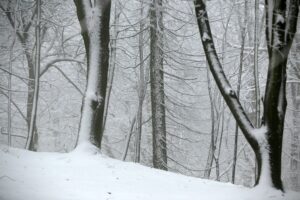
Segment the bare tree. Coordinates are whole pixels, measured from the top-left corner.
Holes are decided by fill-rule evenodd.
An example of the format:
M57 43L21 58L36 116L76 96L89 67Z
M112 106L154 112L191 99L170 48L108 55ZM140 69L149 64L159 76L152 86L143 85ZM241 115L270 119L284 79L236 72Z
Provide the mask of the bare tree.
M41 16L41 0L37 0L36 5L37 14L36 27L36 34L35 32L36 40L36 45L35 62L34 79L34 83L33 106L30 119L29 130L28 136L31 140L27 141L26 148L35 151L37 150L37 146L38 136L36 132L36 119L38 102L39 92L39 85L40 69L40 65L41 45L41 22L40 24Z
M77 14L81 28L81 33L83 38L87 56L88 69L87 78L87 84L85 94L83 101L79 132L77 144L92 141L96 146L101 147L101 143L103 131L103 118L106 95L107 81L109 61L109 26L111 2L110 0L97 0L93 1L85 0L74 0L77 10Z
M165 110L164 90L163 55L163 40L162 9L162 0L152 0L150 8L150 71L151 93L152 119L153 148L153 166L160 169L167 170L167 160L166 137Z
M244 48L245 44L246 30L248 15L248 4L247 0L245 1L244 14L244 21L241 28L241 48L240 52L239 69L238 75L237 94L237 98L241 97L240 96L240 92L242 81L242 76L243 64ZM237 160L237 156L238 140L238 134L239 130L238 127L238 123L236 123L235 132L234 152L233 160L232 173L232 183L236 182L235 181L236 164Z
M194 1L198 25L202 43L211 72L224 99L236 120L245 137L254 151L258 164L258 177L255 184L263 183L280 190L284 190L281 179L281 160L282 140L286 107L286 97L285 92L287 59L296 30L297 20L299 8L299 1L292 0L287 3L285 0L278 1L266 0L267 9L266 22L266 33L268 45L269 61L269 66L267 82L265 94L264 107L264 111L262 123L262 127L258 129L253 126L245 112L235 92L232 88L223 70L217 55L214 44L211 31L205 2L201 0Z
M22 45L23 51L25 55L27 63L28 71L27 85L28 91L27 95L26 118L28 133L30 129L30 123L32 115L33 108L34 94L34 77L35 79L34 72L34 58L32 52L34 48L34 45L32 41L30 36L31 30L34 26L33 25L33 20L36 16L37 11L37 7L31 12L29 8L20 13L18 11L20 21L16 20L16 16L12 15L17 13L11 12L12 8L18 2L10 1L0 3L0 8L5 14L12 28L13 27L17 27L16 31L16 35L19 41ZM28 134L27 143L28 145L33 138ZM30 2L21 2L27 6L33 4ZM37 130L35 126L35 131ZM30 146L26 145L28 148ZM30 15L30 17L27 16Z

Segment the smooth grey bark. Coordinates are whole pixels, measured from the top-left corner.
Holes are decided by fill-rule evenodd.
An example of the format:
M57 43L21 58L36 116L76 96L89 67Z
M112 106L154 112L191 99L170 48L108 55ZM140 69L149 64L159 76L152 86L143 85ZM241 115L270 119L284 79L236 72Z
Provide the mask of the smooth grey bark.
M297 20L299 9L299 1L295 0L288 1L289 4L284 0L272 2L272 7L268 7L268 0L266 0L267 11L266 18L266 36L268 44L269 62L269 66L265 96L264 107L263 124L267 129L263 133L264 140L266 140L267 144L262 143L261 139L257 134L256 130L246 114L240 103L225 74L220 63L215 49L207 13L206 8L206 3L201 0L195 0L195 10L202 43L210 69L213 75L219 89L224 99L236 120L246 139L254 151L258 164L258 177L256 184L260 182L261 169L262 165L269 166L271 174L265 174L265 178L270 179L272 187L283 191L283 187L281 179L281 161L282 139L284 124L284 120L286 105L285 85L286 83L286 69L287 59L296 30Z
M158 169L167 170L167 149L166 140L165 107L164 85L163 62L163 26L162 17L163 19L162 10L162 0L152 0L150 7L150 74L151 96L152 118L152 125L153 147L153 166Z
M98 147L101 148L101 144L103 133L103 124L104 110L106 95L109 60L109 42L110 40L109 29L111 2L110 0L96 0L92 2L81 0L73 0L76 6L78 19L80 23L82 35L87 55L87 85L84 99L83 97L82 111L79 128L79 134L77 144L89 141L93 143ZM91 19L95 24L91 26Z

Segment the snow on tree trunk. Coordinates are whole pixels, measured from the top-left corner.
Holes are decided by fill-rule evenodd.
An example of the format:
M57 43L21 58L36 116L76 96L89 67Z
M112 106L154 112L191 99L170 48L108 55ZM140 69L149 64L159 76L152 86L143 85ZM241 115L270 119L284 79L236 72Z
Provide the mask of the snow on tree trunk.
M153 166L160 169L167 170L167 160L166 137L165 112L164 89L163 59L163 41L162 43L163 37L162 10L162 0L152 0L150 8L150 71L151 93L152 119L153 151Z
M28 139L26 145L26 149L33 150L31 151L36 151L37 147L38 137L36 129L36 119L38 102L39 90L39 84L40 64L41 44L41 29L40 25L41 13L41 0L37 0L36 6L37 10L36 31L36 47L35 62L35 66L34 71L31 71L34 75L34 90L33 94L28 93L28 95L33 95L28 97L29 98L33 98L29 100L32 101L32 105L28 105L33 108L30 111L30 117L29 126ZM33 70L33 68L32 68L28 70ZM29 89L33 89L33 88L29 88Z
M77 145L82 143L91 142L100 148L101 146L103 119L107 82L109 59L109 32L110 10L111 4L110 0L97 0L93 1L85 0L74 0L77 10L77 15L80 22L82 35L86 49L88 66L87 83L85 94L83 101Z
M285 83L286 85L286 69L287 59L296 29L297 20L299 5L299 1L295 0L289 1L288 10L286 0L276 1L275 3L271 0L266 0L267 11L266 18L266 32L268 45L269 59L269 66L264 105L264 113L261 128L255 129L242 107L236 94L233 90L222 68L215 49L205 4L202 0L195 0L195 9L202 43L210 69L220 91L243 133L245 137L254 151L258 164L258 178L255 184L267 185L283 191L281 176L281 159L282 141L286 104Z
M270 36L267 39L269 58L269 67L264 102L263 124L268 127L267 137L269 153L271 175L273 186L278 189L283 189L281 178L281 164L282 142L284 126L284 121L287 103L286 96L286 69L288 56L296 30L297 20L299 9L299 1L295 0L290 0L288 6L285 0L273 2L269 0L270 1L266 1L268 11L272 10L272 13L268 12L266 16L267 20L266 21L267 27L266 34ZM272 19L272 23L270 23L270 19Z

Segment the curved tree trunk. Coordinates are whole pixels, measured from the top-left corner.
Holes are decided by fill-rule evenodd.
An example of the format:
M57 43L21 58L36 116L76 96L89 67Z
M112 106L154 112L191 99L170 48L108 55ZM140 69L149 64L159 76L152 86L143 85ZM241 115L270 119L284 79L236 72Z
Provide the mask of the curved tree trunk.
M207 13L205 1L201 0L195 0L195 9L202 43L210 69L216 82L218 87L234 117L248 142L254 151L258 164L258 176L256 184L263 183L280 190L284 190L281 179L281 161L282 139L284 124L284 120L286 105L285 87L286 81L286 69L287 59L296 29L297 20L299 8L299 1L295 0L290 0L288 6L285 0L274 1L272 0L266 0L267 12L266 19L266 32L268 44L269 60L269 66L264 105L264 115L262 124L262 128L258 129L253 126L241 105L235 92L232 88L222 68L215 49Z

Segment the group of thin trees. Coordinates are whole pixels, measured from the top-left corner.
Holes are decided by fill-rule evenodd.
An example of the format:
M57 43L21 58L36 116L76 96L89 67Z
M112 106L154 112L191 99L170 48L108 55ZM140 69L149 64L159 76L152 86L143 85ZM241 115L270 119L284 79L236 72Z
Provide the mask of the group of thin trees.
M51 66L55 66L64 76L83 96L78 135L76 141L77 146L87 143L92 143L101 149L106 129L109 110L113 105L111 99L111 95L114 83L114 75L117 64L117 46L119 34L122 30L134 29L135 33L129 38L138 36L137 49L137 108L131 123L129 132L124 142L125 146L122 159L126 159L131 140L134 144L134 162L141 162L143 143L143 123L151 121L152 166L159 169L166 170L170 169L168 161L177 162L169 156L174 145L168 137L178 137L183 140L184 136L173 135L168 130L171 123L176 123L185 128L195 132L192 128L185 124L178 122L174 113L181 113L187 106L166 92L168 88L177 92L177 96L190 94L181 92L167 81L168 76L175 79L181 84L186 85L188 69L184 62L196 63L197 67L207 69L207 81L211 123L210 146L203 177L210 178L212 169L216 168L216 179L220 181L220 157L222 145L223 133L226 125L224 113L228 108L236 123L233 152L231 180L234 184L237 162L240 130L254 153L255 159L255 184L267 184L279 190L284 191L282 180L282 169L281 165L284 133L287 105L291 103L293 124L291 138L291 170L297 174L299 153L299 131L298 122L300 105L299 100L300 88L296 78L290 82L286 75L291 73L298 78L299 70L299 64L296 60L299 53L299 47L292 47L294 37L299 41L296 34L299 5L299 0L266 0L264 4L264 13L261 19L259 13L260 1L255 1L255 18L253 27L248 25L249 8L250 2L245 0L243 17L239 18L240 30L239 62L236 82L237 89L233 88L225 68L226 62L226 55L227 34L229 19L225 25L225 35L222 41L223 45L221 54L217 52L214 40L216 35L210 25L211 21L207 10L212 3L200 0L194 1L191 19L198 24L199 38L192 41L203 48L205 63L192 60L202 57L189 54L171 40L177 37L185 40L186 35L180 35L166 24L166 18L171 22L178 19L171 14L172 7L164 6L168 3L162 0L138 1L138 14L141 19L137 22L137 26L130 24L129 19L125 17L129 25L122 26L120 18L123 12L121 1L99 0L74 0L85 51L86 65L86 87L84 92L54 64L61 62L72 62L80 65L84 62L77 59L79 50L76 57L71 57L67 53L61 58L50 59L46 64L41 65L41 44L47 35L47 25L41 18L41 13L43 9L43 1L39 0L32 4L34 8L30 16L18 16L20 2L10 1L0 4L2 10L14 32L14 40L18 40L26 57L28 69L28 78L19 77L23 81L27 81L28 90L26 115L17 107L28 127L28 136L25 148L36 151L38 144L38 129L36 123L37 110L39 97L39 79ZM250 83L254 88L250 94L252 101L249 110L240 102L241 86ZM1 89L1 93L8 98L8 138L11 145L11 105L17 105L12 101L11 90L11 81L9 78L7 92ZM267 62L259 62L259 35L262 30L265 30ZM265 86L263 98L261 98L260 89L259 72L264 68L267 72L266 83L261 83ZM245 68L244 64L246 59L250 67L249 71L254 74L249 82L244 83L243 72ZM253 48L247 50L246 35L253 29ZM150 104L150 118L146 119L144 104L148 100ZM8 70L1 68L9 77L17 75L12 72L10 61ZM168 72L177 71L181 67L183 72L183 77ZM287 100L288 89L291 91L292 101ZM293 183L298 184L298 175L293 176ZM180 55L194 57L184 60ZM250 58L244 55L253 53L254 57ZM212 89L215 84L220 93ZM190 22L182 20L183 26ZM289 55L295 59L289 59Z

